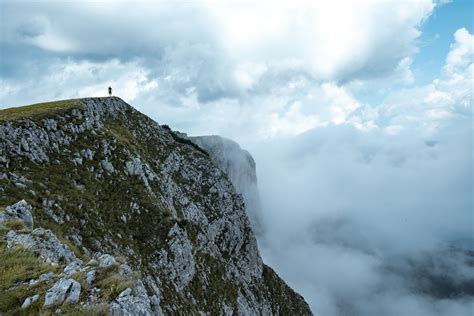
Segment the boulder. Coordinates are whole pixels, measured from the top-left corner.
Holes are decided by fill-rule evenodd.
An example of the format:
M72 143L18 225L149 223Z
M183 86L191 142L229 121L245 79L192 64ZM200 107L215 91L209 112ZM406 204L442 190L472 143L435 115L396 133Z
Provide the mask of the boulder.
M33 220L31 212L32 212L32 206L25 201L26 200L22 200L12 205L7 207L6 207L5 211L0 216L0 222L6 222L12 220L22 220L25 224L28 229L33 229Z
M127 264L123 264L119 266L119 274L122 275L127 275L131 273L132 273L132 271L131 267Z
M86 277L86 281L89 286L93 284L92 283L95 281L96 275L96 270L92 270L88 272L87 271Z
M112 256L108 254L103 254L105 255L101 255L98 259L99 263L99 267L104 268L106 268L112 265L113 265L117 264L116 259Z
M65 267L63 272L68 276L73 274L79 271L83 271L83 269L81 267L81 262L78 260L72 262Z
M102 169L109 173L113 173L115 170L111 162L110 162L106 160L102 160L101 163L101 165Z
M53 287L46 292L44 308L48 308L60 305L64 303L67 304L73 304L78 303L81 291L81 287L80 283L72 279L61 279L53 285Z

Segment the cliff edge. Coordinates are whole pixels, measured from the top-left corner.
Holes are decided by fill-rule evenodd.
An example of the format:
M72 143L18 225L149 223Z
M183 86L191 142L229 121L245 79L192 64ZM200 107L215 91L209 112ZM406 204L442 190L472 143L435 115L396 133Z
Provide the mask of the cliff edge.
M130 315L191 314L255 315L259 314L310 315L311 311L303 298L286 285L273 270L262 262L241 195L237 193L228 176L210 156L208 152L189 140L161 126L117 97L68 100L0 110L0 266L0 313L17 313L32 314L47 310L63 313Z

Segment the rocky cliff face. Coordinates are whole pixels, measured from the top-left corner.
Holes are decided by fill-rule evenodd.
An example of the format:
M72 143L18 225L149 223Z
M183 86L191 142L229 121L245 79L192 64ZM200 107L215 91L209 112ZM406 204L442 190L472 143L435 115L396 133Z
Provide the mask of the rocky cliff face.
M212 160L227 174L237 193L241 194L245 203L246 212L249 218L254 233L258 235L263 234L263 229L261 219L261 207L257 183L256 166L255 161L248 151L244 150L235 141L214 135L212 136L206 136L190 137L189 139L208 152Z
M230 169L220 168L207 152L189 140L162 127L121 100L114 97L63 101L0 111L0 257L0 270L0 313L13 312L35 313L44 308L58 312L108 313L113 315L206 314L280 314L303 315L312 314L303 298L290 289L269 267L262 263L241 195L237 193L229 178L238 186L238 175L226 174Z

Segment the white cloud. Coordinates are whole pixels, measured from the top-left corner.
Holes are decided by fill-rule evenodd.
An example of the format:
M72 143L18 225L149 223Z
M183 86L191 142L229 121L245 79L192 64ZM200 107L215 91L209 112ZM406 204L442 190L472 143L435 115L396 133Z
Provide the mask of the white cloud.
M445 288L436 283L442 278L446 284L467 284L474 279L463 253L445 249L472 249L472 194L473 190L472 111L465 111L472 108L472 35L462 29L457 31L440 77L428 85L393 89L380 105L361 104L354 98L354 106L349 106L344 124L321 126L289 139L276 138L271 142L250 148L257 160L267 236L262 244L264 257L290 284L301 291L316 313L331 315L462 315L474 308L472 294L453 296L438 297L435 292ZM350 87L329 85L327 91L351 104ZM451 271L463 271L458 277ZM324 98L316 96L321 105Z
M392 72L406 58L416 51L414 41L419 35L418 27L432 12L434 5L431 1L399 2L359 1L342 1L320 2L296 1L291 2L267 1L255 3L216 2L212 1L208 5L222 31L218 34L227 49L227 54L238 59L246 58L259 61L266 61L272 63L290 61L306 71L317 80L343 80L376 76Z
M451 49L446 59L446 65L444 69L448 75L453 75L462 70L466 68L470 64L472 64L474 39L474 36L468 32L465 28L461 28L454 33L455 41L451 46Z
M68 52L72 52L77 49L78 45L63 35L60 30L53 28L51 24L49 19L43 16L36 16L30 23L29 27L37 29L35 30L30 30L34 32L40 30L42 31L35 34L24 34L23 42L30 43L42 49L53 52L57 52L61 53Z
M109 85L113 87L115 91L119 91L122 97L128 101L133 102L137 96L145 94L150 91L158 88L158 83L154 80L149 78L149 70L144 68L137 62L121 63L117 58L103 63L85 61L77 62L73 60L48 65L45 70L48 74L48 76L37 78L32 78L24 81L5 84L0 91L0 100L14 100L20 104L28 104L36 102L42 102L46 100L71 98L103 96L107 95L107 88ZM1 105L5 106L10 105L7 103Z
M250 92L268 92L272 87L293 76L309 76L312 80L342 83L358 79L377 78L401 71L404 81L411 81L409 66L410 58L416 51L415 41L419 35L419 26L432 12L434 5L430 0L386 2L361 1L307 2L266 1L257 3L224 1L183 2L172 4L164 1L153 3L137 1L97 2L49 2L5 1L2 5L4 19L2 26L4 36L0 40L3 45L15 45L20 42L29 43L50 53L66 53L77 60L86 57L100 60L116 58L123 62L139 58L145 63L154 79L168 78L168 87L181 92L194 88L201 103L228 98L240 98Z

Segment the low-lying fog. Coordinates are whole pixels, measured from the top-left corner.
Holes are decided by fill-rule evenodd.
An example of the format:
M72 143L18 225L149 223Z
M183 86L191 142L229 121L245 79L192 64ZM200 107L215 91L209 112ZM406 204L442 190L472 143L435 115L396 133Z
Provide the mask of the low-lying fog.
M461 119L429 138L424 138L409 131L395 136L372 133L367 134L346 126L317 129L286 141L270 142L251 150L256 159L263 210L264 235L259 240L262 256L291 286L303 295L316 315L469 315L474 309L474 269L472 181L472 145L472 128L470 119Z

